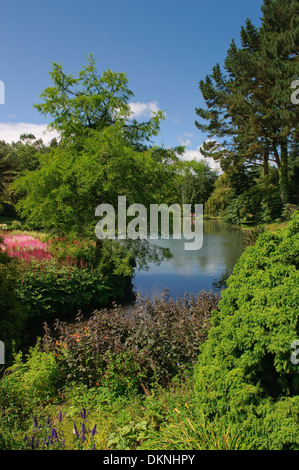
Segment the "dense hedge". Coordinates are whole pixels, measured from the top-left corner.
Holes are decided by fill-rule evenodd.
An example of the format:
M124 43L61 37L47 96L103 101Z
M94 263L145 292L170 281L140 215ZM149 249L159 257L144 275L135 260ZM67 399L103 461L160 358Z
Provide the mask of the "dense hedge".
M299 338L298 320L299 304L299 277L298 273L299 257L299 215L296 211L287 229L279 232L265 232L258 239L255 245L247 248L237 263L219 304L219 311L213 313L208 339L202 346L199 358L194 375L197 406L210 417L220 415L229 423L244 423L259 448L282 449L299 448L299 365L291 362L291 343Z
M120 276L114 276L112 272L109 277L104 275L101 269L97 267L93 269L69 265L59 265L56 260L43 261L45 262L33 261L24 269L17 280L17 285L16 289L19 299L26 308L28 312L28 318L42 318L44 321L50 318L63 317L70 315L74 316L78 310L90 308L91 312L97 305L102 306L107 305L109 301L114 300L115 291L120 293L125 280Z

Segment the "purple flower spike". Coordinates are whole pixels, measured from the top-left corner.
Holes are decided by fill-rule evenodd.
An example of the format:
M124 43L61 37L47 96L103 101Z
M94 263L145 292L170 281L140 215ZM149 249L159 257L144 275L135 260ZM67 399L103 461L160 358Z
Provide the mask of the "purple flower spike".
M84 422L82 423L81 432L81 436L83 443L85 440L85 430L86 432Z
M79 436L79 435L75 422L74 423L74 435L75 433L78 438Z
M37 426L37 420L35 416L34 418L34 428L38 427Z
M82 408L81 415L81 417L84 421L86 418L86 412L85 408Z
M93 436L97 433L96 428L97 425L95 424L91 432L92 437Z

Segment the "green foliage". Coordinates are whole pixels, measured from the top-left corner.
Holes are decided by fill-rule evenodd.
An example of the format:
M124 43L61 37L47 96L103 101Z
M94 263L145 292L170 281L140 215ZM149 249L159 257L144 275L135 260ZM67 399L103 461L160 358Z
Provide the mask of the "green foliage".
M12 202L8 201L1 201L0 210L0 216L6 218L15 218L16 216L16 211L15 207Z
M82 237L86 236L93 237L97 220L95 212L97 206L102 203L110 204L117 209L119 195L126 195L128 205L138 201L147 207L151 203L162 201L168 170L162 155L157 160L157 153L148 150L140 152L129 146L123 134L123 124L117 124L106 128L102 132L92 131L80 143L76 142L65 146L61 146L52 150L51 154L42 157L40 166L37 170L27 173L13 183L12 188L21 197L16 207L29 224L36 225L59 235Z
M228 183L231 190L227 195L225 202L225 208L222 213L225 222L237 225L244 223L253 223L257 224L268 223L278 219L281 215L282 207L281 198L277 186L277 173L273 168L267 176L254 173L250 176L247 176L247 180L251 180L249 184L243 186L237 191L231 181L232 177L227 177ZM217 193L212 195L217 207Z
M286 204L283 206L283 210L281 215L281 219L284 221L289 221L291 218L294 212L298 210L298 206L294 204Z
M298 366L291 363L291 342L298 338L298 260L299 239L298 235L299 215L297 211L286 230L279 232L264 232L257 240L255 245L248 248L237 263L219 304L219 311L213 314L208 339L202 346L195 372L195 391L198 406L209 418L220 414L227 424L243 422L251 436L258 439L258 448L281 449L290 449L299 444L298 423L298 405L299 379ZM276 437L279 428L280 440Z
M35 407L55 396L60 380L59 370L57 367L57 363L53 354L40 352L38 342L35 347L30 349L25 361L23 361L23 354L20 352L15 356L13 364L7 368L0 382L0 403L3 410L2 421L5 420L7 425L14 420L20 422L28 417L32 412Z
M221 417L217 417L212 421L207 420L205 416L199 411L195 409L190 409L188 402L184 405L188 408L188 412L175 408L174 412L169 422L161 428L156 436L149 439L141 448L148 449L153 448L161 450L184 450L188 451L211 450L250 450L254 448L254 444L246 434L243 429L242 425L235 426L223 425Z
M12 355L14 347L17 348L22 344L22 333L24 328L26 317L26 313L17 296L14 290L15 286L15 276L17 271L15 267L8 256L0 251L0 289L1 293L0 302L0 327L1 335L0 339L4 342L5 348L5 360L8 365L12 359Z
M111 392L113 392L116 396L120 396L131 393L140 389L140 385L146 376L146 371L143 369L141 360L138 361L138 357L136 353L130 351L112 352L108 350L105 358L106 366L101 382L103 387L107 386Z
M139 444L148 436L148 426L149 424L147 420L142 421L138 422L131 421L124 426L119 428L117 431L110 434L108 439L107 446L112 449L119 450L130 450L138 448Z
M148 122L139 123L134 119L130 120L131 112L128 102L134 93L128 88L128 80L125 73L114 72L108 69L99 75L92 53L86 58L87 63L78 74L77 77L65 73L61 65L54 62L50 74L53 85L47 88L41 93L44 103L38 104L34 107L44 115L50 115L52 119L51 127L56 129L64 138L83 135L87 129L96 129L100 131L121 121L126 122L125 136L127 140L140 145L143 140L148 141L150 136L158 134L160 120L164 117L160 110Z
M205 205L205 214L209 216L216 217L222 217L229 203L232 198L233 192L228 179L226 173L221 174L215 183L215 187L212 193L207 201Z
M171 203L187 204L191 204L191 211L194 212L195 208L195 204L203 204L207 201L213 190L217 177L217 172L212 170L203 160L199 162L195 160L189 161L180 160L172 165L176 173L172 178L175 192Z
M246 245L254 245L260 235L266 231L265 227L263 226L257 225L259 226L254 227L251 229L244 229L245 237L244 235L244 240Z
M62 315L65 319L68 315L72 315L80 309L85 312L90 311L99 306L103 307L113 300L121 300L125 294L126 278L118 265L114 265L112 259L104 271L101 265L91 267L85 264L80 265L68 263L54 259L40 261L35 259L28 264L20 262L15 290L18 298L28 313L28 318L47 320ZM130 268L126 266L127 270L126 277L131 275Z

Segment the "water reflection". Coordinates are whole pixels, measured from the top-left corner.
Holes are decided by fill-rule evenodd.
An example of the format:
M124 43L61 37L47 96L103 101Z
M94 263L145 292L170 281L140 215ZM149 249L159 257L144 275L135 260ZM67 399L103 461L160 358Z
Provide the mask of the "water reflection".
M155 240L154 242L158 247L170 250L173 257L161 260L158 265L153 261L148 263L148 268L145 272L138 263L133 282L134 293L138 293L143 297L147 295L151 298L159 297L167 287L171 298L182 297L186 292L195 294L202 290L218 292L226 286L225 282L231 273L235 264L245 247L242 231L232 227L220 221L204 220L203 232L204 236L202 249L195 251L184 251L184 239L178 240L171 239L167 240Z

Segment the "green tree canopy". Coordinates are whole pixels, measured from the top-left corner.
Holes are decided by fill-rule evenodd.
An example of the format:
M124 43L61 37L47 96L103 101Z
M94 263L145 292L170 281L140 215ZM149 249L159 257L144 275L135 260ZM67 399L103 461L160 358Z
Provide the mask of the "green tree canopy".
M125 123L123 130L129 142L140 147L142 142L148 142L151 137L158 134L160 121L164 118L163 113L158 110L149 121L140 123L133 119L129 101L134 95L128 86L128 80L125 73L108 70L99 75L92 53L87 58L87 63L76 77L71 74L67 75L63 70L62 65L54 62L50 74L53 85L47 88L41 93L42 103L34 105L39 112L46 116L50 115L52 120L49 126L59 132L63 138L81 136L87 131L91 129L100 131L120 121Z

